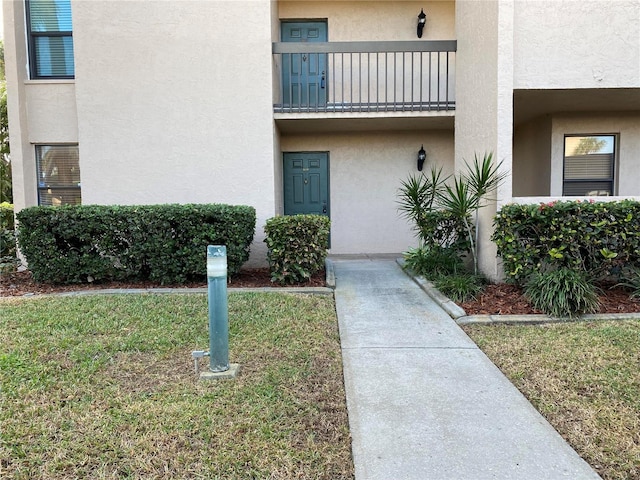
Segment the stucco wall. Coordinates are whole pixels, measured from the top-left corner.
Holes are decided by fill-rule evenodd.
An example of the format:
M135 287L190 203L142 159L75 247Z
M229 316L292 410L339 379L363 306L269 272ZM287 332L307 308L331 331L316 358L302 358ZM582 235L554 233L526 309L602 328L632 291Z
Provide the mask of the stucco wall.
M417 153L423 143L427 153L426 172L434 165L442 166L444 175L453 172L453 132L449 130L432 130L428 131L328 133L324 134L288 135L282 137L281 144L283 152L310 151L329 151L331 235L331 254L384 253L398 253L418 244L408 222L399 216L397 208L398 190L401 181L416 173Z
M496 151L497 121L496 117L497 107L497 22L498 6L497 2L480 2L463 0L456 2L456 26L458 47L457 60L456 94L457 98L455 125L456 132L455 155L457 168L462 168L464 158L471 159L476 151Z
M619 134L619 140L616 169L617 173L617 192L619 196L640 196L640 113L618 112L603 114L574 114L554 115L552 122L552 141L551 196L562 196L564 136L568 134Z
M571 88L640 87L640 3L636 0L610 0L606 1L572 0L516 0L514 21L515 75L515 88Z
M75 85L73 81L33 81L25 85L25 93L27 112L27 124L29 142L37 144L50 143L78 143L78 133L75 96Z
M225 203L256 206L259 224L274 213L274 131L272 107L271 30L271 4L264 1L96 1L73 1L74 34L76 62L76 87L83 196L84 204ZM264 257L261 230L257 229L252 258Z
M514 132L513 149L513 197L530 196L545 196L550 195L551 163L551 116L542 116L517 127Z
M280 19L328 19L328 41L361 41L416 40L417 16L423 8L428 19L422 38L426 40L455 39L455 21L454 17L455 1L449 1L294 1L282 0L278 2Z
M4 1L3 8L5 58L6 79L8 95L7 99L13 183L13 195L16 212L28 206L36 205L38 200L35 154L35 144L78 143L78 136L74 80L29 80L24 7L24 1Z

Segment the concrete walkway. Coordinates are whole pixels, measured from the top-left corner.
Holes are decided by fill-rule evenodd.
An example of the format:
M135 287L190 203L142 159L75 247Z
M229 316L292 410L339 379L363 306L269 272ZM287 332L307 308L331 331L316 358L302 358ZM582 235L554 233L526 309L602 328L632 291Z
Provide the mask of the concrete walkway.
M446 313L405 274L392 258L362 258L332 257L336 283L335 296L341 338L347 401L357 480L453 480L512 479L516 480L595 479L601 478L573 450L476 346Z

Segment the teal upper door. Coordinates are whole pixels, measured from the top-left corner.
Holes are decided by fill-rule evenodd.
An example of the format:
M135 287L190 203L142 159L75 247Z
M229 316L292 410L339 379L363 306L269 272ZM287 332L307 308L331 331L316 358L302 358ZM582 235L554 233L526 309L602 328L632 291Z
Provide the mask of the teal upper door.
M314 214L329 215L328 152L305 152L303 153L284 153L284 215L307 214Z
M325 105L327 97L326 90L326 72L327 58L326 54L314 53L293 53L291 54L283 54L282 61L283 104L291 107L309 108ZM327 42L327 22L317 22L282 22L281 27L281 37L283 42Z

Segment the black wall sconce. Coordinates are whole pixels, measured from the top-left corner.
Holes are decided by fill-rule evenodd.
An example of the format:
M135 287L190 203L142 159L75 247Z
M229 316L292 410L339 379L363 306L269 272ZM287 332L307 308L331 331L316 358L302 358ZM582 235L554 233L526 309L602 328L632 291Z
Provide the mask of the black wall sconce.
M421 148L418 153L417 165L418 171L422 171L426 157L426 153L422 144Z
M426 23L426 15L423 10L421 8L421 12L418 16L417 34L418 38L422 38L423 33L423 29Z

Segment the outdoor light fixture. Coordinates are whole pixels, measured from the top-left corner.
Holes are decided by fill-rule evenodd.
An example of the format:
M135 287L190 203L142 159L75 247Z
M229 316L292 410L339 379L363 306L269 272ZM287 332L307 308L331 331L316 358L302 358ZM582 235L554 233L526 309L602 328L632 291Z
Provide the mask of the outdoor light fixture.
M418 153L417 165L418 171L422 171L426 157L426 153L422 144L421 148Z
M426 15L423 10L421 8L421 12L418 16L417 34L418 38L422 38L423 30L424 27L426 23Z

